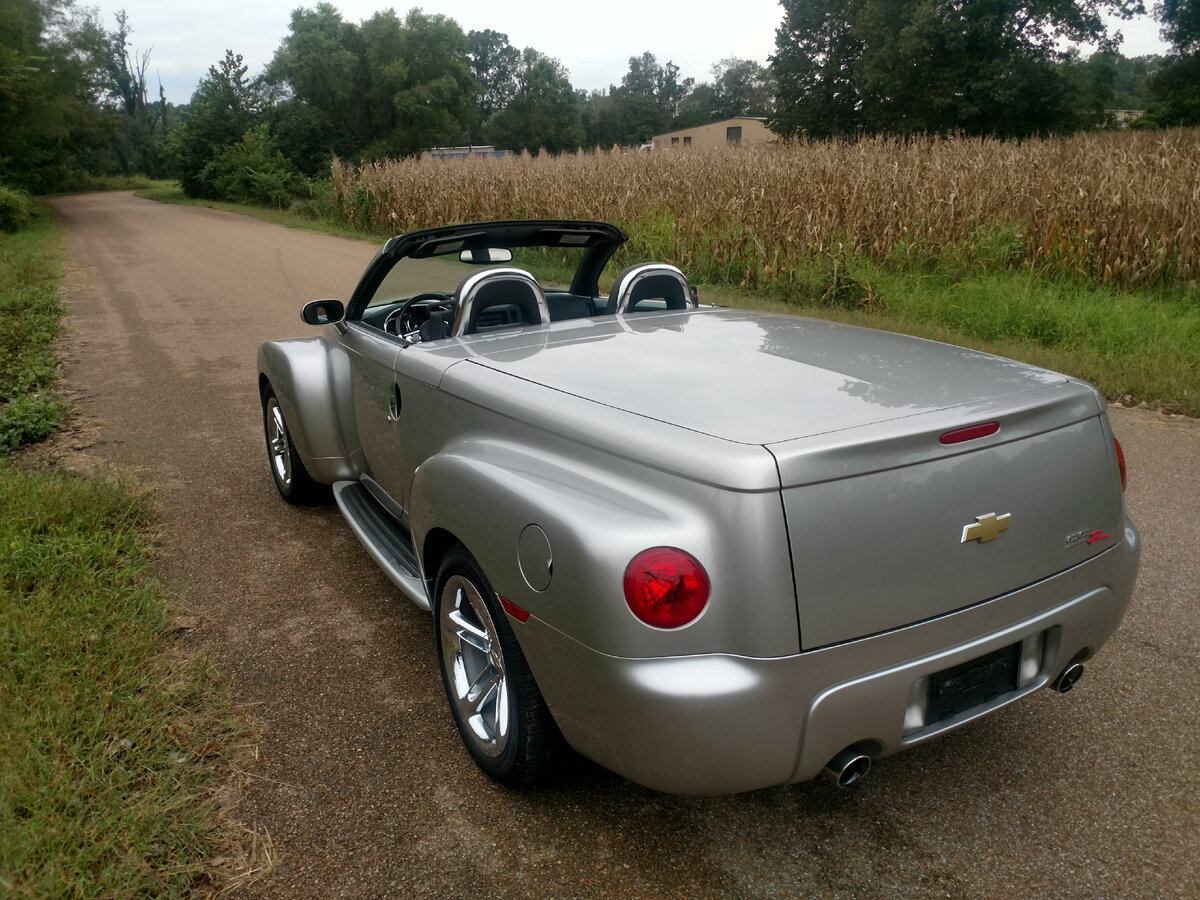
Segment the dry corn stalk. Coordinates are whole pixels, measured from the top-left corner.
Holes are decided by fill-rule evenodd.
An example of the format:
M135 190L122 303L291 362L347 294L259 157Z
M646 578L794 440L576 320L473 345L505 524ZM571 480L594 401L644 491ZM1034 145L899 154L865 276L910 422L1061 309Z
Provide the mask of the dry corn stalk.
M719 151L603 152L456 161L417 160L387 161L349 168L335 161L332 173L335 195L345 216L363 226L390 232L453 222L507 218L574 217L614 221L636 233L648 222L668 225L674 236L662 250L679 262L724 274L726 280L751 284L793 279L800 268L841 249L879 259L977 250L981 237L999 226L1018 246L1002 250L1004 264L1032 266L1135 285L1200 277L1200 130L1090 134L1017 143L965 138L900 140L882 138Z

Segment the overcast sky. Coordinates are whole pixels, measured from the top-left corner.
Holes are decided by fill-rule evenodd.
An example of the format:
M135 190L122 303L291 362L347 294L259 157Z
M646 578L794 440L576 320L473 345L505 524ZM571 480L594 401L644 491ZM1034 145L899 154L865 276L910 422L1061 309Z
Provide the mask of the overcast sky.
M733 56L765 63L784 13L777 0L612 0L592 4L571 0L518 0L514 3L428 0L418 5L427 13L442 13L456 20L464 32L491 29L508 35L509 42L519 49L529 46L557 59L569 70L574 87L597 91L619 83L628 68L628 58L650 51L662 65L671 60L681 69L681 76L710 81L710 67L720 59ZM157 80L160 76L170 103L187 103L198 82L227 49L242 54L252 76L260 73L288 31L291 11L300 6L314 7L317 0L105 0L82 0L80 5L97 7L105 28L114 28L114 13L125 8L132 28L131 45L137 52L151 50L148 78L151 97L157 95ZM1122 51L1128 56L1165 52L1156 22L1148 19L1121 24L1126 39ZM380 0L333 0L345 20L357 23L392 5ZM410 7L399 3L394 6L401 18Z

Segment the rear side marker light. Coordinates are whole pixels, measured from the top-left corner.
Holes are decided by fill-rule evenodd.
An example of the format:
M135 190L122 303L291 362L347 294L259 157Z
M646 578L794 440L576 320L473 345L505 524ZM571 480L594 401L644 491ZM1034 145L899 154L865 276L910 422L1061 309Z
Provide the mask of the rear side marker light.
M950 445L964 442L996 434L1000 428L1000 422L990 422L969 426L944 433L939 439L941 444Z
M695 620L703 610L709 596L710 584L706 571L694 557L682 550L670 547L657 547L643 551L633 558L626 568L623 583L625 598L631 610L638 619L654 627L669 628L681 627Z
M1120 442L1114 437L1114 445L1118 464L1122 491L1125 492L1127 483L1127 477L1126 462Z
M526 622L530 616L530 612L519 606L505 597L498 595L502 607L506 613L521 622Z

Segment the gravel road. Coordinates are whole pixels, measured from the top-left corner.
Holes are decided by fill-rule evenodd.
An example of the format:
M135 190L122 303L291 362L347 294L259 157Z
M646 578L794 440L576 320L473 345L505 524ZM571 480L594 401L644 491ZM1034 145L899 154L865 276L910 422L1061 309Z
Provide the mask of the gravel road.
M1200 422L1121 408L1111 414L1130 466L1129 506L1145 537L1143 567L1134 603L1122 627L1069 696L1044 692L983 722L878 764L859 788L840 792L826 780L719 799L678 798L636 787L582 760L568 760L552 786L525 794L499 789L480 775L458 742L435 671L431 619L398 597L333 509L296 510L279 501L268 475L255 380L254 355L261 340L308 333L297 312L308 298L347 297L375 246L287 229L216 211L156 204L125 193L60 197L53 204L68 232L65 383L96 430L79 444L104 460L136 468L160 490L164 530L161 574L202 622L193 637L234 680L236 697L266 726L257 769L237 812L244 821L271 834L280 859L273 873L239 893L252 897L550 896L895 897L1200 897L1200 614Z

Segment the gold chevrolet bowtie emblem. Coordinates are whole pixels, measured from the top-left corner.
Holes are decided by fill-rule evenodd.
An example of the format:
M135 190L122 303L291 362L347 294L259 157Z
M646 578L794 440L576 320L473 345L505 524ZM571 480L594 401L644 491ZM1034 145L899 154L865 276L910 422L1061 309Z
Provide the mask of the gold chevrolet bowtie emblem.
M981 543L993 540L1009 527L1011 514L1003 514L998 516L994 513L989 513L982 516L978 516L975 523L968 524L963 527L961 543L977 540Z

